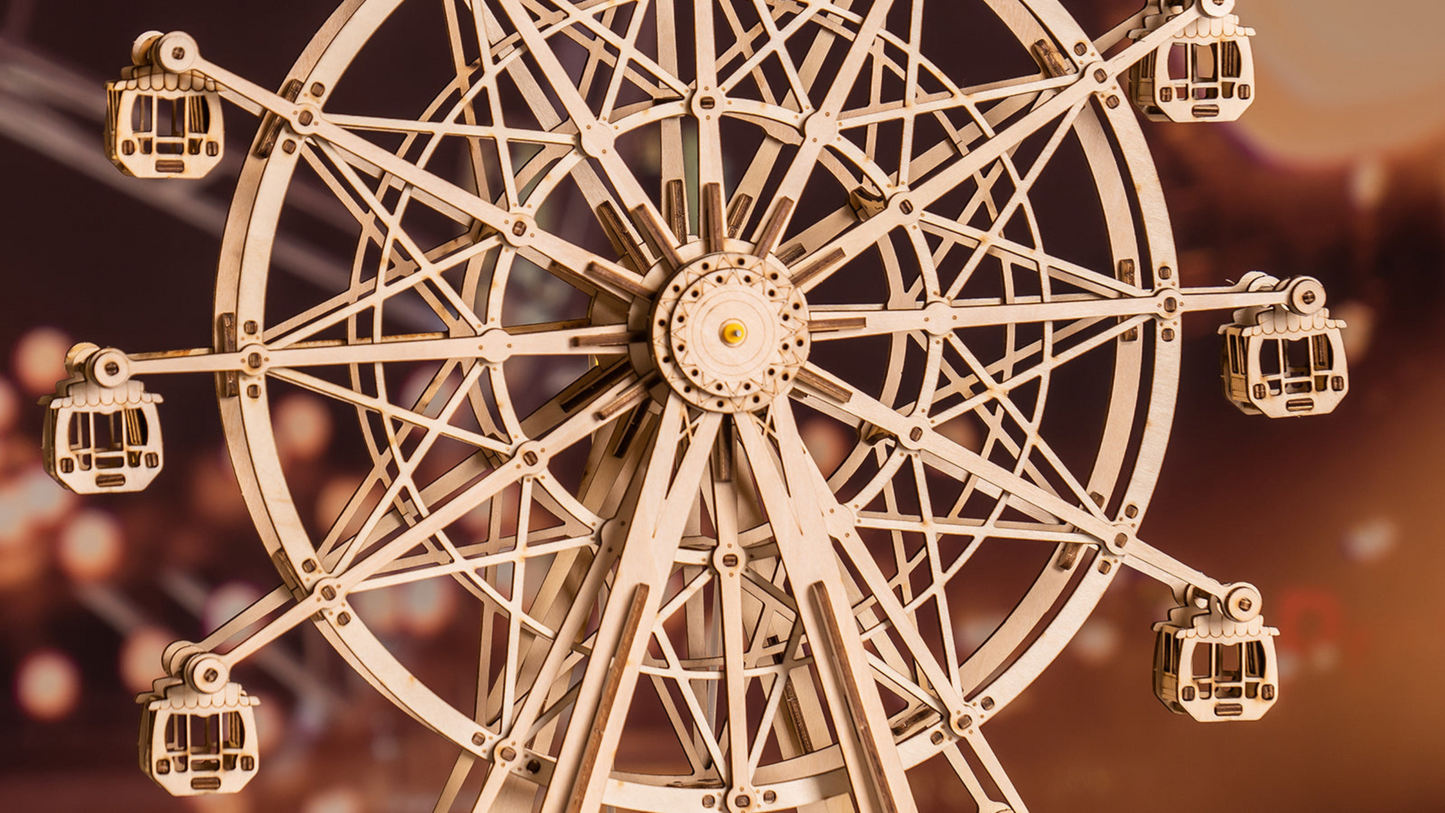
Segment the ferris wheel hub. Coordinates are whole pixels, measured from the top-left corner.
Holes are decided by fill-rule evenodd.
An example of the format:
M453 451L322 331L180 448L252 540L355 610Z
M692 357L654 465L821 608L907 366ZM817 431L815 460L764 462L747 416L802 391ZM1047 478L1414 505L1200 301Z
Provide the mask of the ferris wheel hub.
M651 360L674 391L696 406L712 411L734 412L759 410L791 388L810 350L807 303L801 291L792 285L785 270L777 261L737 252L721 252L702 256L684 265L662 288L651 319Z

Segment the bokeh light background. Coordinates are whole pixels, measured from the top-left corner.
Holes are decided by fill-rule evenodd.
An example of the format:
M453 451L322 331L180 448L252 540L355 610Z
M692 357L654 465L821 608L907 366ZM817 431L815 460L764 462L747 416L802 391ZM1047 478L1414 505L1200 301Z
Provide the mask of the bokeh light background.
M1141 577L1123 576L1057 663L989 728L996 749L1034 812L1274 810L1412 812L1445 811L1445 526L1445 421L1445 300L1445 48L1445 5L1432 0L1239 0L1244 22L1255 27L1259 101L1238 126L1146 125L1175 224L1185 284L1218 284L1254 268L1323 279L1335 314L1347 320L1353 393L1332 417L1274 422L1240 415L1218 394L1216 322L1208 314L1187 320L1186 354L1172 447L1143 533L1156 544L1221 580L1249 579L1264 590L1267 620L1280 628L1281 704L1259 724L1207 727L1167 713L1150 694L1151 623L1164 615L1168 591ZM206 344L217 238L179 221L74 170L68 157L0 140L0 480L0 810L359 813L427 810L451 763L450 751L354 677L311 629L295 630L236 675L260 697L263 773L242 796L187 802L166 797L135 769L136 692L149 686L165 642L202 634L276 583L229 473L208 380L164 382L167 471L146 494L81 500L52 484L39 467L39 396L51 390L66 348L80 338L137 350ZM215 60L274 86L333 4L322 0L215 2L167 0L3 0L0 48L38 51L94 80L94 103L102 104L101 83L126 62L130 38L148 27L188 29ZM329 411L297 395L276 407L285 452L308 473L296 499L318 511L339 500ZM422 582L366 610L395 647L420 647L452 622L458 599L441 582ZM1090 31L1101 31L1136 9L1127 1L1063 0ZM233 147L249 143L252 121L228 108ZM962 617L959 635L985 635L992 618ZM820 454L840 439L814 426L808 440ZM22 92L26 74L7 69L0 93ZM922 810L955 807L921 788ZM211 194L224 203L230 178L214 178Z

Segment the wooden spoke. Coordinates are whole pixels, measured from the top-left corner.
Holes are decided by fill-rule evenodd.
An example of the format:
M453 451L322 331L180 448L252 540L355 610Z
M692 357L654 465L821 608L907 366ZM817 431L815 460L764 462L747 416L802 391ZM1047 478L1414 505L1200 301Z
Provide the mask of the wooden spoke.
M813 172L820 152L837 132L838 120L846 100L863 69L868 54L885 23L894 0L875 0L849 46L842 63L834 75L826 93L816 108L809 113L804 124L804 138L779 184L779 195L771 211L778 234L786 233L792 214L792 207L783 205L785 200L797 201Z
M611 422L612 417L599 417L598 413L584 412L558 426L544 436L551 448L532 452L537 462L521 459L527 452L519 454L450 498L427 517L371 550L353 567L352 563L365 550L362 544L349 545L336 569L347 586L358 584L416 546L421 541L508 486L532 474L544 461L543 455L549 456L557 453ZM613 397L621 387L615 387L597 400ZM373 524L380 516L368 517L368 524ZM356 540L367 540L367 534L358 534Z
M972 300L939 306L907 309L842 307L814 309L812 327L814 341L826 341L896 333L933 332L941 328L950 330L984 326L1084 320L1096 321L1103 318L1163 315L1166 293L1132 297L1107 297L1065 294L1046 301L1040 297L1020 297L1020 301Z

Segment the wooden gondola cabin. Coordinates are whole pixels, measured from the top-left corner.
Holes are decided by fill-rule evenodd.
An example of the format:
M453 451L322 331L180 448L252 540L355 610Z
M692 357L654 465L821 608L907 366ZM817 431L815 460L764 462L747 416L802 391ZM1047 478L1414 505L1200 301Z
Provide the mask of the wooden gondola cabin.
M210 172L222 160L224 137L221 101L214 81L188 73L170 74L148 65L128 69L122 81L108 83L108 114L106 122L105 138L109 159L125 173L142 178L200 178Z
M1329 318L1327 309L1307 316L1298 315L1281 306L1256 310L1241 311L1235 323L1220 328L1224 338L1221 363L1225 395L1242 411L1249 414L1263 414L1273 418L1331 413L1348 392L1348 373L1342 335L1343 321Z
M1267 626L1258 618L1246 623L1235 622L1220 615L1201 611L1188 618L1175 618L1155 624L1156 644L1154 671L1154 690L1159 700L1172 711L1205 722L1259 719L1272 707L1277 696L1278 680L1274 640L1279 630Z
M43 446L44 463L48 473L73 491L83 494L138 491L144 489L161 471L163 464L162 442L157 405L162 401L161 396L147 393L139 381L131 381L114 388L102 387L84 380L62 382L58 392L43 402L46 407Z
M259 702L232 682L213 695L197 692L177 681L158 692L140 695L145 709L140 733L139 754L142 770L172 795L181 796L237 792L255 776L259 763L254 708Z
M1151 120L1183 122L1234 121L1252 104L1255 94L1255 77L1249 38L1255 34L1254 29L1241 26L1235 14L1219 17L1202 16L1186 25L1170 43L1143 58L1130 69L1130 85L1135 104ZM1170 11L1146 17L1144 28L1135 33L1141 36L1165 23L1172 15L1184 11L1180 6L1166 6Z

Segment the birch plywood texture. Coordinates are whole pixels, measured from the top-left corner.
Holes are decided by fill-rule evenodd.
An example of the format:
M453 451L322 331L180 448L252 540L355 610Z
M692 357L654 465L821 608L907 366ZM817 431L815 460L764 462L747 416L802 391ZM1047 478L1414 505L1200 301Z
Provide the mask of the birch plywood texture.
M1125 567L1156 579L1178 607L1155 627L1154 693L1169 710L1209 722L1258 719L1278 701L1274 638L1259 590L1198 572L1140 533L1170 432L1187 312L1223 313L1222 387L1241 411L1278 417L1328 413L1349 389L1340 331L1317 280L1252 272L1227 287L1182 288L1165 201L1135 113L1184 123L1236 118L1255 96L1248 36L1230 0L1151 5L1093 37L1053 0L827 2L352 0L336 10L274 92L216 63L184 32L142 34L123 80L112 86L108 154L127 173L178 181L203 175L221 159L221 100L262 118L237 185L223 242L208 347L144 353L79 344L48 408L46 465L65 484L88 493L142 489L162 472L160 376L210 374L240 488L280 584L202 641L173 644L145 704L140 764L167 791L181 795L238 791L260 768L252 698L232 677L237 665L290 629L310 621L376 689L457 749L435 811L914 811L917 777L941 765L962 798L986 813L1027 810L983 732L1058 655ZM425 680L370 628L362 596L447 579L466 592L476 637L463 692ZM271 421L274 398L303 389L350 413L360 471L350 494L320 518L300 515ZM320 188L355 231L350 272L329 290L285 284L270 274L278 225ZM1011 610L979 645L963 646L952 623L1002 558L1028 567ZM407 76L408 99L380 98L352 76L372 64ZM804 441L803 422L825 422L849 440L827 461ZM432 20L432 41L399 46L387 27L408 14Z

